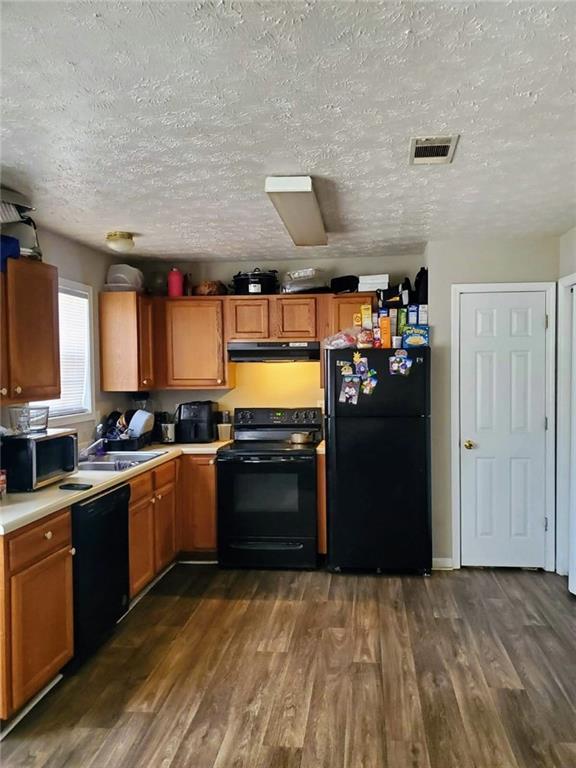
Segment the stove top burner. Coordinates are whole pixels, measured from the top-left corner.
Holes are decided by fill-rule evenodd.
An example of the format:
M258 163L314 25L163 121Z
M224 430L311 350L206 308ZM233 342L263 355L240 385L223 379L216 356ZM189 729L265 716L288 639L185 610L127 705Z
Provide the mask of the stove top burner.
M322 439L322 410L318 408L248 408L236 409L234 413L234 442L220 449L219 453L231 454L270 455L290 454L307 455L315 453L316 446ZM311 432L312 442L304 444L290 443L291 434L296 432Z
M278 455L287 454L310 455L315 454L317 445L319 441L303 445L293 444L287 441L259 440L234 440L233 442L219 449L218 454L232 453L238 455Z

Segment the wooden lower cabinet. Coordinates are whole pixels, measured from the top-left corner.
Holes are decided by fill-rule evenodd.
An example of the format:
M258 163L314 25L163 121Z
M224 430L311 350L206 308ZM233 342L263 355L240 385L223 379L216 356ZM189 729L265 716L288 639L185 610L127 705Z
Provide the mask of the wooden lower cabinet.
M180 548L185 552L196 553L215 553L217 549L216 500L216 468L214 455L186 455L181 458L182 465L181 474L181 504L180 509L181 521Z
M162 487L156 491L154 509L155 568L157 574L174 560L176 553L176 487L174 483Z
M153 579L156 573L154 536L155 522L155 497L150 497L130 506L129 513L129 562L130 584L130 597L134 597Z
M24 705L49 682L72 657L74 649L73 630L73 599L72 550L70 535L70 512L66 509L0 538L0 718L7 719Z
M12 708L17 710L54 677L73 655L73 599L72 558L70 547L67 546L11 577L11 636L12 658Z

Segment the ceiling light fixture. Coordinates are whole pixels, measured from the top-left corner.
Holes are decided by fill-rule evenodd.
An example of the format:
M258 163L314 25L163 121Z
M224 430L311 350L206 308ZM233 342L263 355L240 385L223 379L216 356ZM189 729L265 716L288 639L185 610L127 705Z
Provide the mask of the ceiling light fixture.
M107 246L112 250L122 253L128 253L133 249L134 245L133 233L122 231L107 232L106 239Z
M293 241L296 246L312 246L327 245L327 236L319 206L312 184L312 178L308 176L268 176L265 181L265 191L269 196Z

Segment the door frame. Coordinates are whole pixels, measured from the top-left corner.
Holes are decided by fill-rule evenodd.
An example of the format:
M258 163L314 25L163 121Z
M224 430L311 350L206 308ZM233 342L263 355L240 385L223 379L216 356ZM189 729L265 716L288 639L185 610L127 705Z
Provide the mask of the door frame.
M557 462L556 475L557 497L557 556L556 569L559 574L567 575L569 568L569 547L570 509L571 493L576 494L576 467L571 466L572 439L576 442L576 413L572 412L572 402L571 387L573 372L576 368L576 361L572 361L572 288L576 288L576 272L560 279L558 283L558 350L557 373Z
M536 282L532 283L487 283L453 284L451 290L451 462L452 520L452 568L461 568L461 497L460 404L460 330L461 322L460 299L463 294L485 293L536 292L545 292L545 303L548 320L546 334L546 413L548 424L545 439L546 466L545 471L546 482L545 497L546 514L548 525L545 534L545 570L552 572L555 568L556 532L555 507L555 479L556 369L556 282Z

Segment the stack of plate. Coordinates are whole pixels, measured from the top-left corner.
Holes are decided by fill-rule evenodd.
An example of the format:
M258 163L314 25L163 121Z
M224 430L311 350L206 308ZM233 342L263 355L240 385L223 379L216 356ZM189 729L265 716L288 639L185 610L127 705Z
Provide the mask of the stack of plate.
M138 269L125 264L119 264L110 266L107 273L106 283L104 286L104 291L131 291L142 292L144 287L144 277L142 272Z

